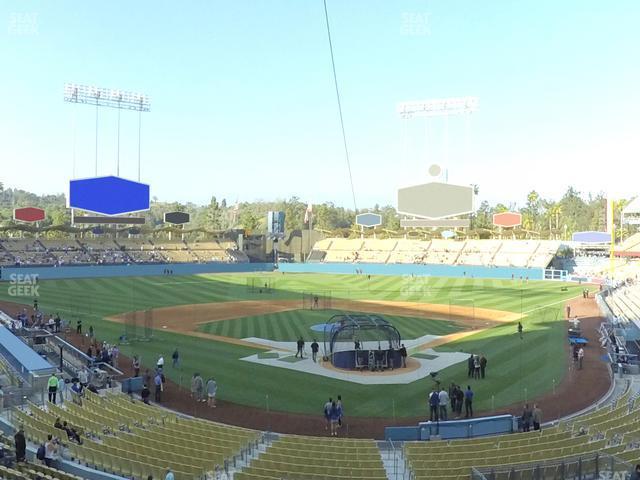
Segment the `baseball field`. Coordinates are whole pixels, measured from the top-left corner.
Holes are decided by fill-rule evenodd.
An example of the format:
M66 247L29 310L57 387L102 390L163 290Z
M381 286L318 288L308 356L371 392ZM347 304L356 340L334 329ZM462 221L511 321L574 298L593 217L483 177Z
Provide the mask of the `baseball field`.
M175 382L187 387L194 371L217 379L219 399L236 404L302 414L320 415L323 404L329 396L342 394L348 416L410 418L422 416L426 410L426 397L434 383L430 377L399 385L365 385L299 371L248 362L240 359L269 350L251 339L294 341L301 335L309 343L315 337L321 343L323 334L311 327L326 322L333 314L345 311L381 314L400 331L403 341L429 335L435 336L428 345L409 351L418 358L424 357L423 349L432 348L437 352L462 352L486 355L488 361L486 379L468 380L466 362L457 363L438 372L438 379L446 385L453 381L464 386L471 385L476 395L475 409L491 411L548 393L562 381L567 372L564 308L566 300L581 296L582 286L551 282L489 279L301 274L272 273L181 276L104 278L41 281L39 285L39 305L45 312L58 313L74 325L82 317L84 332L92 325L98 338L115 344L124 331L129 312L152 311L154 336L150 342L136 342L120 347L123 355L141 355L144 368L152 368L158 355L163 354L170 365L170 355L176 347L181 355L181 368L167 367L168 376ZM303 292L331 300L326 310L303 309ZM0 300L32 304L33 298L12 297L4 287L0 292ZM519 318L525 328L522 338L516 333Z

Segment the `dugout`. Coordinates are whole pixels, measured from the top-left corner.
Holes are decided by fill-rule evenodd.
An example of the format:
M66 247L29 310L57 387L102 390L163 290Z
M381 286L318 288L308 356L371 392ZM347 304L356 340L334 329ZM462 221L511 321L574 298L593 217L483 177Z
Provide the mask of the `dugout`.
M347 369L364 369L370 367L370 357L382 362L382 368L397 368L401 366L401 358L399 350L401 343L401 337L399 331L393 325L380 315L370 314L344 314L333 315L325 325L324 334L324 353L329 355L332 363L335 367Z

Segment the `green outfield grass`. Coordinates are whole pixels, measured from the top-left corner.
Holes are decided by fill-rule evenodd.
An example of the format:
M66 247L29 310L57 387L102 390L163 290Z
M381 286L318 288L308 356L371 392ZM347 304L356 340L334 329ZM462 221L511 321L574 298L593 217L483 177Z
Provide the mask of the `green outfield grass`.
M559 383L564 376L563 325L561 321L564 300L579 296L583 286L571 285L563 293L559 283L536 281L523 284L517 281L462 278L437 278L417 279L378 275L368 280L365 276L304 274L259 274L254 276L274 282L275 292L267 294L251 293L247 287L247 274L171 277L101 278L41 281L39 302L44 311L58 312L73 322L82 316L85 330L92 324L99 338L115 343L123 331L123 325L107 321L104 317L129 311L164 306L237 300L301 299L301 292L328 292L334 298L398 300L482 307L524 313L525 340L520 340L513 324L501 325L439 349L486 354L489 360L487 380L470 382L476 393L475 409L484 410L521 401L536 396L551 390L554 382ZM182 371L168 368L168 376L186 386L194 371L217 378L221 399L264 408L268 394L270 409L320 415L323 403L329 395L342 394L347 416L412 417L424 415L426 410L426 396L433 383L429 378L406 385L365 386L302 373L244 362L237 359L259 352L255 349L157 330L152 342L123 346L124 354L141 353L144 366L152 367L158 354L168 356L177 346L183 357ZM467 384L465 365L457 365L438 373L441 380ZM260 322L252 318L240 319L240 326L228 325L229 335L244 336L243 327L257 329ZM4 284L0 284L0 299L31 304L33 299L10 297ZM313 323L323 323L322 312L314 312ZM299 328L305 329L308 321L303 319ZM295 324L295 319L287 319L289 326Z
M245 317L229 320L217 321L200 325L198 331L224 336L238 338L256 337L279 341L294 341L301 337L307 340L314 338L321 340L324 332L315 331L310 328L315 325L324 324L331 316L341 313L359 313L357 312L343 312L335 310L304 310L300 309L276 313ZM462 330L462 328L452 323L447 321L396 315L384 315L386 319L398 329L403 339L414 339L428 334L441 336Z

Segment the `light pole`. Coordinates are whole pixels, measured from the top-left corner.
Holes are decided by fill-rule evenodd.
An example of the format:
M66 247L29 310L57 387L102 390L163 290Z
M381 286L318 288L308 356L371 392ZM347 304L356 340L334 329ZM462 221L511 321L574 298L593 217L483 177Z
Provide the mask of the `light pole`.
M447 164L449 153L449 117L453 115L468 115L477 111L479 104L479 97L456 97L437 99L431 99L420 101L410 101L402 102L397 105L397 111L401 118L405 120L412 119L418 117L444 117L444 142L445 154L444 163ZM408 155L407 136L405 123L404 132L404 147L405 155ZM425 127L425 137L428 137L428 123Z
M138 136L138 180L140 180L141 138L141 113L150 111L150 97L146 94L123 91L116 89L99 88L94 86L81 85L68 83L64 87L63 100L68 103L95 105L95 175L98 176L98 159L99 107L106 107L118 109L117 131L117 161L116 172L119 177L120 151L120 115L122 110L126 110L137 111L139 115ZM75 142L74 144L74 171L75 169ZM75 122L74 124L74 143L75 141Z

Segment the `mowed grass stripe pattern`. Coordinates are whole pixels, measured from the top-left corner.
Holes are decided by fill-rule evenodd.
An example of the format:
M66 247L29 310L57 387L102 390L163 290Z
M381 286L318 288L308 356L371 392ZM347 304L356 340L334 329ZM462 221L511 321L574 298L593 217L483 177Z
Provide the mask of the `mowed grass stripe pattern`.
M301 292L330 292L333 298L398 300L492 308L516 312L525 311L551 304L555 305L524 317L525 341L515 335L515 325L503 325L439 348L486 354L489 360L487 380L469 382L476 391L475 407L480 410L523 401L525 392L528 399L552 390L554 380L559 384L564 374L564 324L556 319L562 318L562 300L579 296L583 286L568 285L567 291L560 291L561 284L554 282L457 278L421 278L382 276L330 275L306 274L230 274L171 277L137 277L40 281L40 305L47 312L59 312L72 322L82 316L85 330L92 324L99 338L114 343L123 332L123 325L103 320L105 316L157 307L236 300L301 299ZM166 369L169 377L187 387L191 375L198 370L205 377L216 376L220 398L242 404L264 408L268 394L270 409L318 415L327 396L342 394L347 416L381 416L416 417L425 415L427 393L432 386L431 379L420 380L404 386L364 386L307 374L242 362L237 359L259 352L254 349L156 330L153 342L122 346L124 355L141 354L144 367L152 368L159 353L168 357L176 346L183 354L183 370ZM466 366L461 364L439 372L438 378L445 383L452 381L466 385ZM250 293L246 286L248 276L272 282L276 289L270 294ZM31 304L32 298L9 297L5 284L0 283L0 299ZM268 338L278 335L272 321L262 327ZM233 325L228 322L226 334L232 333Z
M313 338L320 340L324 339L324 333L310 329L314 325L325 324L332 316L343 312L328 310L292 310L270 314L245 317L229 320L217 321L201 325L198 330L203 332L237 338L257 337L278 341L294 341L301 337L307 341ZM384 315L386 319L399 330L402 339L412 339L427 335L445 335L462 330L452 322L424 318Z

